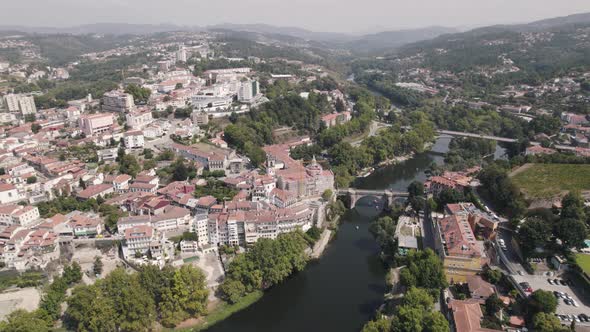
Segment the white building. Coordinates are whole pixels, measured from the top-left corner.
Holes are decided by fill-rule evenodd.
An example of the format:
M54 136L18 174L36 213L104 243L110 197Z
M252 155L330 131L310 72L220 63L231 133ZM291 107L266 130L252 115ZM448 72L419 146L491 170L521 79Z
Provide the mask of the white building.
M114 123L114 115L110 113L102 114L84 115L79 118L79 122L80 128L84 134L88 136L92 136L96 134L101 134L112 130Z
M9 112L20 112L23 116L29 114L35 114L37 111L34 99L33 97L21 94L9 94L4 97L6 107Z
M254 81L248 80L241 83L238 90L238 101L246 103L251 103L258 95L260 90L258 81L252 80Z
M144 136L142 131L134 131L132 132L126 132L124 135L124 144L126 149L129 150L134 150L143 149L144 147Z
M129 112L135 108L134 100L132 95L126 93L120 90L114 90L104 94L102 99L103 103L102 107L103 111L107 112L120 113L124 113Z
M17 189L14 185L10 184L0 184L0 204L3 204L15 202L20 200L24 198L24 197L20 195Z
M137 109L136 111L132 111L126 114L126 121L128 126L139 131L148 125L153 121L152 113L148 110L141 111Z

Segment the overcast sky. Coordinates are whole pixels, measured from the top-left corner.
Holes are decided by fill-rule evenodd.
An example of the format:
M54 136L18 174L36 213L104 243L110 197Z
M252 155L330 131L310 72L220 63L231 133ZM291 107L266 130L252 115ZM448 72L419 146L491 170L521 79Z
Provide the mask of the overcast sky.
M0 0L0 25L50 26L60 27L99 22L154 23L167 23L202 26L221 23L264 23L283 26L296 26L318 31L361 32L390 29L412 28L439 25L453 27L471 27L502 23L521 23L539 19L590 11L590 0L383 0L156 0Z

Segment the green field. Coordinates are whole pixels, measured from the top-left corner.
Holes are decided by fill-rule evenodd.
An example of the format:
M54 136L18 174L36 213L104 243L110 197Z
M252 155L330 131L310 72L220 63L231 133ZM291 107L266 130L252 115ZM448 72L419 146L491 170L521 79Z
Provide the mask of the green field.
M590 190L590 165L578 164L535 164L522 166L528 168L514 175L512 179L517 186L526 194L527 198L550 198L566 191L577 190L583 191Z
M588 254L576 254L576 262L582 269L587 275L590 275L590 255Z

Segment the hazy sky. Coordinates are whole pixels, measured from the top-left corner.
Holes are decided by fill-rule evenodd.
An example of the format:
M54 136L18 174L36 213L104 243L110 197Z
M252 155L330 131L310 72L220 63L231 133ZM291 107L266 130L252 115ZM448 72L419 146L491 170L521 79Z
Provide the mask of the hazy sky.
M285 26L296 26L318 31L362 32L385 29L412 28L436 25L456 27L469 27L503 23L520 23L539 19L590 11L590 0L383 0L156 0L0 0L0 25L55 26L63 27L87 23L107 22L148 23L172 23L182 25L206 25L229 22L236 23L264 23Z

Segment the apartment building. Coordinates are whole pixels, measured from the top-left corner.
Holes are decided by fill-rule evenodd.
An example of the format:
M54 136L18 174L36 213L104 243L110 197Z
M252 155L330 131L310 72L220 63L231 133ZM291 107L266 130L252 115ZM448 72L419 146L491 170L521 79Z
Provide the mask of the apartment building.
M139 131L133 131L131 132L127 132L125 133L123 138L125 147L127 150L142 150L144 147L144 137L143 132Z
M84 115L79 118L79 126L83 133L87 136L92 136L112 131L114 127L115 123L114 116L112 113L102 113L100 114Z
M126 113L131 111L135 109L134 99L132 95L126 93L120 90L114 90L104 94L102 100L102 109L104 112L119 113Z
M28 114L35 114L37 111L34 99L34 97L32 96L21 94L9 94L4 97L4 102L9 112L22 113L20 114L24 116Z
M140 130L144 128L153 122L152 112L146 109L144 110L137 110L131 111L126 114L126 122L128 126L135 130Z

